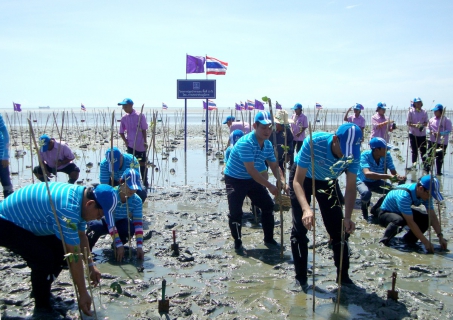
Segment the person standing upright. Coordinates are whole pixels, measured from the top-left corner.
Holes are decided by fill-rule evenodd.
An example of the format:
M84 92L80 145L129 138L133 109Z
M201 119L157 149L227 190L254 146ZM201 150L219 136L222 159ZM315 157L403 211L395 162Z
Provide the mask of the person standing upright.
M305 138L305 131L308 127L308 120L306 116L302 112L302 106L300 103L296 103L292 109L294 113L292 117L293 123L291 123L291 128L293 135L293 143L296 154L301 149L303 141ZM291 164L295 161L292 157L290 164Z
M386 104L381 102L377 104L376 114L372 116L371 121L372 127L370 136L370 140L375 137L379 137L383 138L387 142L389 142L389 135L388 133L393 131L392 125L393 121L392 121L385 116L386 108Z
M431 118L428 125L430 133L430 138L428 142L428 151L427 158L429 158L433 153L432 148L435 147L435 156L437 171L437 175L442 175L442 168L444 160L444 156L448 145L448 141L449 133L451 133L452 127L452 123L450 119L446 117L443 113L444 108L442 104L438 104L431 110L434 111L434 117ZM430 172L431 167L430 166L432 162L428 159L425 162L425 171Z
M348 109L344 117L344 121L356 124L362 131L362 136L364 135L364 131L366 124L365 118L361 115L361 111L365 108L361 105L362 104L356 103L356 105ZM354 115L348 116L349 112L351 111L354 110Z
M9 140L10 140L8 131L4 122L2 115L0 113L0 158L1 162L0 173L0 177L1 183L3 187L3 194L5 199L14 192L13 187L11 181L9 167L9 158L10 160L9 151Z
M119 132L120 135L127 147L127 152L134 155L139 160L140 168L140 172L142 177L143 185L147 188L149 187L146 164L146 152L148 147L146 130L148 129L148 126L145 115L138 112L133 108L133 101L129 98L125 98L122 102L118 103L123 109L126 114L121 118L121 122Z
M418 159L418 153L420 150L420 155L423 162L425 160L426 148L426 128L428 124L428 116L426 111L422 109L423 103L420 97L418 97L413 99L413 107L411 107L408 113L407 122L409 129L409 137L412 156L412 166L415 167Z

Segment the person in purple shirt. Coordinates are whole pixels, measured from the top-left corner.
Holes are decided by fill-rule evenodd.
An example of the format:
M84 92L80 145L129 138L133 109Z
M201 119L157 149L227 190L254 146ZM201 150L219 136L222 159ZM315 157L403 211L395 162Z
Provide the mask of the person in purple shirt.
M445 116L444 111L443 113L444 108L442 104L438 104L431 110L434 111L434 116L429 121L428 127L430 132L430 138L428 142L428 154L433 154L433 148L435 148L435 156L437 171L437 175L442 175L442 168L444 157L448 144L448 140L449 134L452 129L452 123L450 119ZM430 163L433 161L425 160L425 170L430 173Z
M362 131L362 135L363 135L365 126L366 124L365 118L361 115L361 112L364 108L362 104L356 103L356 105L348 109L344 117L344 121L351 123L353 123L360 127ZM348 116L349 112L351 111L354 110L354 115Z
M412 155L412 164L414 168L416 164L418 159L418 154L419 150L422 161L425 161L426 147L426 128L428 124L428 116L426 111L422 109L423 103L420 97L418 97L413 99L413 106L409 110L407 118L407 124L409 128L409 136L410 144Z
M43 162L47 177L52 178L52 174L56 174L56 172L63 172L69 175L68 183L74 184L78 180L80 169L73 162L75 157L70 148L63 142L59 143L53 138L51 138L45 134L39 138L41 148L40 149L40 155ZM34 167L33 172L37 179L44 182L44 177L42 169L40 165Z
M125 98L122 102L118 103L123 109L126 114L122 117L120 125L119 133L124 142L127 147L127 152L134 155L139 161L140 167L140 171L145 188L148 188L149 185L147 177L146 158L147 148L148 150L146 131L148 126L145 115L137 112L133 107L133 101L129 98ZM139 132L136 131L139 127Z
M372 116L371 121L372 127L370 136L370 140L375 137L380 137L389 142L389 132L392 132L394 128L392 127L393 121L389 119L385 116L386 108L386 104L381 102L377 104L376 114Z
M305 131L308 127L308 121L306 116L302 112L302 106L300 103L296 103L292 109L294 113L292 117L293 123L291 123L291 128L293 136L293 143L296 154L301 149L303 141L305 138ZM293 158L291 158L290 164L293 165Z
M244 133L246 134L250 132L250 127L248 123L243 121L239 121L235 122L235 117L233 116L227 116L226 120L222 123L225 124L229 127L230 133L234 132L236 130L240 130Z

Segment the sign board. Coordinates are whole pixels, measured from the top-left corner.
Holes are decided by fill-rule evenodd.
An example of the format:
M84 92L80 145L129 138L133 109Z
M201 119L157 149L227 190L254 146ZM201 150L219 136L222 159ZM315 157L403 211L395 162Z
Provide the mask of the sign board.
M185 80L177 79L177 99L216 99L216 80Z

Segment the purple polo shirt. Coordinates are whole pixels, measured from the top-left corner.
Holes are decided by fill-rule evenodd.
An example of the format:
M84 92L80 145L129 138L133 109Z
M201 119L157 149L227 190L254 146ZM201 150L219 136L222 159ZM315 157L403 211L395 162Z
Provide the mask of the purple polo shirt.
M389 134L386 135L386 126L384 126L378 127L378 125L388 120L388 119L385 115L381 117L377 112L376 114L372 116L371 121L372 128L371 129L370 140L375 137L379 137L383 138L387 143L389 140Z
M131 114L125 114L121 120L119 132L120 134L126 132L126 136L127 142L128 147L134 148L134 143L136 135L137 136L135 144L135 150L141 152L146 150L144 143L143 133L140 131L148 129L148 125L146 120L145 113L140 117L140 113L137 113L134 108ZM137 135L137 130L139 118L140 118L140 130Z
M429 126L430 134L430 141L433 142L437 142L438 144L442 143L444 145L448 145L448 141L449 133L450 133L452 129L452 125L451 120L444 116L441 123L440 122L440 117L438 120L436 117L432 117L429 121L428 128ZM434 134L435 133L436 133L439 132L440 134L436 141ZM439 125L440 123L440 127L439 129Z
M234 130L240 130L244 132L246 134L250 132L250 127L248 123L244 121L244 124L242 121L238 122L233 121L229 129L231 134Z
M357 118L354 113L353 115L349 116L347 119L349 123L353 123L360 127L362 129L364 129L366 124L366 122L363 116L361 115L360 114Z
M62 142L61 144L54 139L52 138L54 142L54 146L52 150L48 150L45 152L41 152L40 150L41 159L42 157L43 162L47 163L48 167L55 168L57 159L59 160L69 159L74 160L75 158L74 154L72 152L65 142ZM61 169L72 163L72 161L68 163L60 166L56 169ZM59 149L59 157L57 158L57 153Z
M305 138L305 131L303 132L298 136L296 134L300 132L301 128L308 128L308 121L306 116L302 113L298 116L295 112L292 116L292 120L295 122L291 124L291 130L293 134L293 141L303 141Z
M428 117L427 113L424 109L416 110L415 108L411 108L409 112L408 111L407 121L408 125L415 124L425 124L425 126L421 132L419 128L411 127L409 127L410 133L411 134L415 136L426 136L426 125L428 122Z

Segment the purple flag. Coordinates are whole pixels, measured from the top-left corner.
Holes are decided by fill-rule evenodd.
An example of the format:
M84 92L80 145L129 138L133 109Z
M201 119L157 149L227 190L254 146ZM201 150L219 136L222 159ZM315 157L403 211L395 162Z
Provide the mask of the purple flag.
M204 73L204 71L205 57L197 56L186 55L186 74L197 73Z
M276 109L282 109L282 107L277 101L276 104Z
M13 102L14 111L20 112L22 111L21 108L21 104L15 103Z
M260 101L255 99L255 109L259 110L263 110L265 109L263 103Z
M238 111L242 110L241 106L236 103L235 104L235 110L240 110Z

